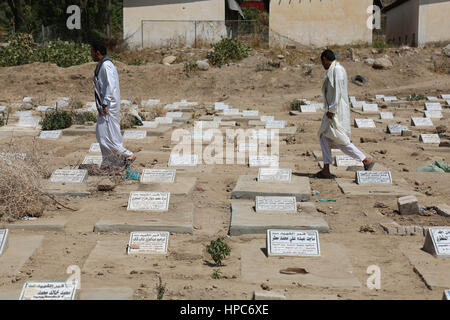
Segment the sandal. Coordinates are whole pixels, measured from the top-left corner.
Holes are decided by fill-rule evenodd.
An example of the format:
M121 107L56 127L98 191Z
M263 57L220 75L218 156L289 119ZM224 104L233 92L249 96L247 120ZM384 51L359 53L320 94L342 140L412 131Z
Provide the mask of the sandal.
M331 174L329 176L325 175L324 174L322 171L318 171L320 172L316 173L315 177L319 179L335 179L336 177L335 175Z
M126 168L128 168L135 162L136 158L136 157L134 154L130 157L125 159L125 164Z
M365 171L371 171L373 168L375 164L375 162L376 161L372 160L373 161L367 164L364 164L364 167Z

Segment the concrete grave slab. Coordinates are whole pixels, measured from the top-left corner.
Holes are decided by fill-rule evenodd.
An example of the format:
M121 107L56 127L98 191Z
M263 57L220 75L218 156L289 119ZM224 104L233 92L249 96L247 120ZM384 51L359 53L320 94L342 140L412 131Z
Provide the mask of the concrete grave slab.
M422 250L422 245L408 242L404 242L400 244L400 249L405 256L406 256L416 272L424 282L429 289L446 288L450 287L450 259L438 259L426 252Z
M241 247L241 276L243 281L253 283L257 283L266 282L267 278L268 280L279 285L291 285L293 281L305 286L324 287L361 287L361 283L353 274L353 269L349 259L346 254L344 248L338 245L322 241L321 246L321 257L271 257L269 258L265 255L266 245L264 240L255 240ZM303 268L309 273L289 275L280 273L280 270L288 268Z
M34 231L64 231L65 227L69 221L69 217L59 216L52 217L42 217L34 220L24 221L19 221L12 223L6 224L0 224L0 229L18 229Z
M91 193L87 184L88 183L66 183L52 182L48 180L42 180L41 182L44 191L52 195L56 196L89 197ZM91 180L88 178L88 182Z
M398 179L394 180L392 184L381 184L377 185L373 184L363 185L358 185L355 181L355 179L341 178L337 178L336 181L339 187L344 194L352 196L377 195L375 196L405 196L410 195L421 196L421 194L412 190L404 179Z
M232 199L250 199L254 200L256 196L295 196L298 201L305 201L310 200L311 192L309 178L292 175L291 182L289 183L257 182L257 176L249 175L240 175L235 187L232 192Z
M122 232L145 231L166 231L174 233L193 233L193 218L194 206L192 202L181 196L171 196L168 212L140 212L126 211L126 208L121 208L121 210L113 214L101 218L94 226L94 232Z
M9 234L9 245L8 247L0 258L0 273L4 276L11 276L17 274L23 266L34 253L39 249L43 242L44 236L36 235L21 235Z
M248 201L233 201L231 205L231 212L230 235L235 236L246 234L266 234L268 229L283 229L306 230L316 230L320 232L328 232L329 228L328 223L319 215L313 203L299 202L297 204L299 212L295 213L272 212L266 213L256 213L254 207L256 203Z

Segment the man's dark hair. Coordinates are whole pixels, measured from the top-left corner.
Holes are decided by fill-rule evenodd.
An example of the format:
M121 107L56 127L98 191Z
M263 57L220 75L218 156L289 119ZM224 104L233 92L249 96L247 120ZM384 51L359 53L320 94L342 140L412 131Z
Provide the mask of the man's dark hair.
M326 49L328 50L323 51L321 55L321 59L322 61L324 57L325 58L330 61L334 61L336 58L335 54L332 50Z
M107 50L105 45L103 43L99 42L92 42L91 45L95 52L99 51L103 56L107 54Z

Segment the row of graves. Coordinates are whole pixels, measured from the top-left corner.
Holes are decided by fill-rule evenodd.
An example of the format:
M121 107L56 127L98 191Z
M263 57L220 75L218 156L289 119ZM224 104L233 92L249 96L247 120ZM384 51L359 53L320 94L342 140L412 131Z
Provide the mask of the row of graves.
M130 233L126 253L122 249L124 244L120 241L98 241L84 265L82 270L88 272L108 259L113 264L140 255L163 256L170 252L171 234L194 234L194 205L189 197L197 182L197 177L203 172L210 170L215 164L203 163L203 153L197 153L195 146L207 144L219 147L232 141L233 152L244 153L244 164L251 173L257 168L257 174L240 175L231 194L231 214L229 235L261 234L265 236L265 241L255 240L245 243L241 249L241 275L243 282L258 283L265 280L274 281L279 284L291 285L293 273L305 285L324 287L336 287L355 288L363 286L355 276L351 263L343 247L339 244L320 240L320 234L331 231L328 224L312 202L309 177L294 173L291 165L281 160L279 152L267 154L266 146L272 146L281 137L297 133L296 126L288 126L286 120L276 120L274 116L259 114L258 110L235 110L225 103L217 102L207 111L213 111L193 122L193 129L185 120L178 123L189 127L180 130L180 137L176 140L180 148L173 148L166 165L143 169L138 183L117 186L115 193L128 199L127 207L96 222L93 232L119 232ZM338 150L333 150L337 168L350 168L354 175L353 179L336 179L344 195L393 195L397 196L416 195L403 180L395 179L389 170L377 164L372 172L363 171L362 164L347 157ZM436 272L430 271L430 264L440 271L449 272L448 264L450 256L450 227L435 227L427 229L423 248L408 248L424 271L419 271L424 278L434 278ZM77 299L77 282L61 282L25 282L19 299ZM49 180L49 190L57 195L80 195L80 186L92 178L87 169L56 169ZM148 123L149 127L170 127L168 133L179 127L173 125L177 119L190 119L196 103L181 102L164 106L166 116ZM149 144L148 128L124 131L124 141L135 141ZM99 144L93 143L82 165L101 165ZM221 134L228 129L236 127L250 131L250 142L240 140ZM0 249L8 242L8 229L0 230ZM3 255L0 259L0 270L2 270L2 258L7 260L11 252L3 250ZM292 258L302 262L302 268L292 268ZM137 154L144 157L149 153L154 156L155 152L144 150ZM311 105L315 113L324 106ZM317 160L321 160L321 152L314 152ZM42 239L34 240L36 250ZM444 298L449 299L449 291L445 290ZM155 100L148 100L148 104L160 103ZM10 243L16 241L11 235ZM391 96L386 101L393 101Z

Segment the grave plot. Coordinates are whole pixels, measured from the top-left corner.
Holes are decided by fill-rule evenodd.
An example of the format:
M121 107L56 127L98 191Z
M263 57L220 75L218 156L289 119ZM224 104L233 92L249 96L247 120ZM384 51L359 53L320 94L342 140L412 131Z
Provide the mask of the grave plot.
M232 199L254 199L258 196L291 196L296 197L297 201L303 201L310 200L311 189L310 187L309 178L290 174L287 171L291 169L286 169L270 168L274 171L264 170L260 170L258 177L251 175L240 175L235 187L232 192Z
M393 120L394 118L394 116L392 112L382 112L378 113L380 114L380 119L383 120Z
M167 192L173 195L189 195L193 191L197 181L197 177L183 175L177 174L177 170L173 169L143 169L140 182L139 184L122 184L116 187L115 193L128 194L133 191L141 191L154 192L158 191L163 192Z
M442 119L443 117L443 116L442 112L438 110L437 111L431 110L433 111L429 111L425 110L424 113L425 118L436 119Z
M362 110L364 105L365 105L365 101L353 101L352 103L352 107L357 110Z
M83 136L88 134L92 134L95 135L96 133L96 125L88 125L84 124L86 125L73 125L70 127L62 130L64 136Z
M49 131L42 131L39 137L39 139L58 139L61 137L62 131L60 130L53 130Z
M354 119L354 124L355 128L376 128L376 126L373 120L374 119Z
M83 273L89 275L94 275L103 270L105 265L115 266L113 269L109 269L115 277L129 276L131 271L142 272L149 275L153 275L160 274L162 278L172 277L175 278L184 278L179 273L178 268L189 268L189 277L201 277L205 275L202 269L202 247L198 245L187 244L186 241L171 235L167 247L167 253L153 253L157 246L161 247L166 245L150 244L148 243L144 246L149 249L152 247L151 252L145 253L128 253L127 247L130 245L129 240L131 235L125 233L120 240L99 240L94 248L90 253L82 268ZM169 234L165 231L157 231L157 233L164 234ZM182 250L173 249L181 246ZM132 232L135 234L142 234L142 232ZM176 268L170 267L174 265L178 266Z
M20 220L10 223L0 223L0 229L20 230L39 231L64 231L67 224L71 216L63 214L53 215L47 214L38 218L29 220Z
M329 232L329 227L327 223L316 209L313 203L300 202L292 204L291 199L282 200L278 199L274 200L269 197L263 197L256 201L232 201L231 206L231 220L229 233L233 236L237 236L247 234L265 234L268 229L273 229L278 228L282 229L287 228L299 230L311 229L321 232ZM259 206L258 210L255 206Z
M411 117L411 125L419 128L424 127L434 127L433 123L430 118L417 118L413 117L412 119Z
M421 134L419 140L424 143L431 144L440 144L440 138L438 134Z
M415 271L418 273L429 289L444 288L444 289L450 287L450 227L433 227L428 230L423 247L420 244L408 242L401 243L400 248L402 252L413 266Z
M337 178L336 181L339 187L344 194L352 196L372 195L381 196L397 196L418 195L422 195L412 190L404 179L398 178L393 181L390 171L357 171L355 175L356 179L342 178Z
M24 265L35 252L37 250L41 247L44 237L39 235L33 235L13 234L9 233L7 236L8 245L3 249L3 253L0 257L0 273L4 276L12 276L18 274L21 269Z
M324 242L323 240L319 243L317 233L311 232L302 232L289 229L287 230L274 230L272 234L272 239L266 240L278 246L278 252L284 253L288 252L295 253L295 256L281 255L283 256L267 256L268 249L266 244L261 240L254 240L241 247L241 277L243 281L258 284L263 282L268 283L275 283L278 285L290 285L294 282L300 283L305 286L324 287L359 287L362 285L353 274L353 269L349 259L346 254L345 249L337 244ZM297 245L294 250L286 247L286 241L280 239L285 238L286 233L304 240L296 240ZM308 256L304 253L317 253L319 245L320 247L320 256ZM312 245L305 246L305 242L310 242ZM310 238L315 238L318 242L316 243ZM255 272L256 265L258 272Z
M379 113L378 104L369 104L365 103L362 108L362 110L364 113L371 114L377 114Z
M157 192L145 192L135 191L130 194L128 201L128 210L122 207L115 212L114 215L107 215L95 224L94 232L122 232L145 231L160 231L162 230L174 233L193 233L193 216L194 206L192 201L182 196L171 195L167 193Z
M396 125L388 125L387 128L387 133L392 134L402 134L402 130L403 131L409 130L408 126L395 124Z
M425 105L425 110L428 111L442 111L442 107L440 103L439 102L435 103L437 102L429 103L431 102L426 102Z
M88 170L82 170L56 169L52 174L49 180L44 180L42 183L45 191L52 195L63 196L78 196L83 197L88 196L91 194L88 190L87 184L88 178Z

